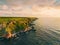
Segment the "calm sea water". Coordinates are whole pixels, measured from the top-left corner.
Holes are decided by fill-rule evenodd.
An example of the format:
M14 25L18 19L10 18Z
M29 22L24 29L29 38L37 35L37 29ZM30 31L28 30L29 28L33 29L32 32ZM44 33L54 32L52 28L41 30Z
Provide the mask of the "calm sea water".
M34 22L35 25L34 26L36 30L36 32L32 31L19 37L17 37L18 39L13 40L9 41L3 40L5 41L0 41L0 45L60 45L60 18L39 18L35 21Z

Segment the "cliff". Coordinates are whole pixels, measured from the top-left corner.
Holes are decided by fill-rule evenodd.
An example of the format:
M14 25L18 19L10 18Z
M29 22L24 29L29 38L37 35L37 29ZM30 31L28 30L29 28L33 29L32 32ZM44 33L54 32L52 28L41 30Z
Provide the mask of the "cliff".
M38 18L32 17L0 17L0 38L1 36L7 38L13 37L11 36L18 32L26 32L32 29L31 27L31 23L37 19Z

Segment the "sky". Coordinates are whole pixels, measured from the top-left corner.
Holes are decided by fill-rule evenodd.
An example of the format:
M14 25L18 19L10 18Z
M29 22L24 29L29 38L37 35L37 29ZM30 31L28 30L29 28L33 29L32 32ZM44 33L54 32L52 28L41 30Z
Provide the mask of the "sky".
M10 16L23 17L60 17L60 0L0 0L0 16Z

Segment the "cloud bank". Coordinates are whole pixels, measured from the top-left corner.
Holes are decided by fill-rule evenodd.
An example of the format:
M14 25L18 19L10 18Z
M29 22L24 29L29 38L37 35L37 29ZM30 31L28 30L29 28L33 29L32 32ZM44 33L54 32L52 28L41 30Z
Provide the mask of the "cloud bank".
M22 16L22 17L24 16L29 17L27 16L34 17L60 17L59 13L60 15L60 7L59 3L60 5L60 0L0 0L0 16L18 16L16 17Z

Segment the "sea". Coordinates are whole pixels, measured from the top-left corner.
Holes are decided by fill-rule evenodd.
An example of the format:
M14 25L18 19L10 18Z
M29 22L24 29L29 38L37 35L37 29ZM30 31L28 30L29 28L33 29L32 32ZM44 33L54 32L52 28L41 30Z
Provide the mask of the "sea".
M6 40L0 41L0 45L60 45L60 18L58 17L38 17L38 19L33 22L34 26L33 24L35 30L37 31L33 31L27 32L26 34L20 35L22 36L15 38L17 39L11 40Z

